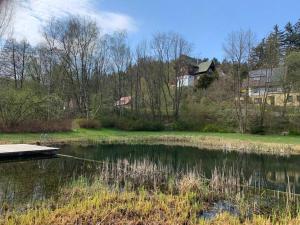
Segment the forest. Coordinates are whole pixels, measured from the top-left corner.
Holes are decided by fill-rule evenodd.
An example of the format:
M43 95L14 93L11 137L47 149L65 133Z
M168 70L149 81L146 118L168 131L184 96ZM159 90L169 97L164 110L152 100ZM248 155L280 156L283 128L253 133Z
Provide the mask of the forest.
M105 34L93 20L81 17L70 17L61 19L52 19L43 29L43 42L32 47L27 40L18 41L10 37L2 43L0 55L0 132L50 132L71 130L75 119L81 128L97 128L106 127L137 131L180 130L211 132L234 132L262 134L269 133L285 133L296 134L300 133L300 21L294 24L288 23L282 28L276 25L264 39L257 40L255 33L249 30L240 30L229 33L223 47L226 57L222 59L193 58L193 44L176 32L158 32L136 46L130 45L127 33L122 31L109 34ZM271 92L270 82L265 82L264 92L260 96L260 100L255 103L250 99L250 71L259 70L268 70L273 71L280 67L285 69L278 82L283 98L283 104L279 106L269 103ZM179 84L180 79L189 72L191 67L210 60L214 61L216 69L212 74L201 76L192 87ZM289 104L291 93L299 93L298 106Z

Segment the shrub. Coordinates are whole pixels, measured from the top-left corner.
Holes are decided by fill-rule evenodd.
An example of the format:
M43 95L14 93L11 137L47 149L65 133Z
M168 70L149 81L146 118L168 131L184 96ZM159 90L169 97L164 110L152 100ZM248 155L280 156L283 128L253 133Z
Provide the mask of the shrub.
M200 125L196 123L192 123L191 121L180 119L182 120L179 120L173 123L171 127L171 130L179 131L194 130L198 130L200 129Z
M118 119L115 115L111 116L105 116L101 117L100 121L101 121L102 126L106 128L114 128L116 127L116 123Z
M25 89L19 90L4 88L0 90L0 110L0 120L3 125L10 128L22 126L24 123L28 124L27 121L37 123L36 121L42 121L47 120L56 121L64 118L64 102L58 96L54 95L48 95L44 94L32 89Z
M135 120L127 118L122 118L118 119L116 124L116 128L123 130L132 131L160 131L164 130L164 127L162 123L155 121L153 121L149 120L149 121L141 119L137 120Z
M250 124L249 129L250 127L250 133L253 134L257 134L264 135L266 130L265 126L260 124L259 118L255 116L255 117L250 119L250 123L248 124Z
M195 103L193 102L187 102L182 106L182 110L180 120L174 124L174 130L184 130L203 131L205 128L207 132L224 132L233 131L235 126L236 126L233 112L232 105L228 104L225 102L217 104L213 103L210 99L203 97L200 102ZM213 125L210 124L216 124L219 126Z
M164 130L164 126L161 122L155 121L141 120L137 120L133 122L131 129L135 131L160 131Z
M103 127L110 128L116 128L121 130L132 131L159 131L164 130L164 126L162 122L144 119L137 119L126 117L122 117L112 116L110 117L102 117L101 120Z
M91 129L99 129L101 128L101 124L99 120L91 119L79 119L77 120L77 124L78 124L80 128Z
M36 133L57 132L64 132L71 131L72 129L72 121L70 120L64 120L50 121L32 120L34 121L29 121L23 122L17 125L11 126L6 126L2 124L0 124L0 132L9 133Z
M226 133L233 132L233 130L231 130L222 126L223 125L211 124L207 124L203 129L202 131L205 132L213 132Z

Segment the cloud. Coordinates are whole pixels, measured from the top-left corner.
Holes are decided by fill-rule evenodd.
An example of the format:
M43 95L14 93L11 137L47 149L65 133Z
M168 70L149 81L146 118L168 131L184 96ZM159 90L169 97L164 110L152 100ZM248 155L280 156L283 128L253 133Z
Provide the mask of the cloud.
M97 0L19 0L15 12L13 23L14 32L12 33L17 40L27 39L32 44L36 44L42 40L41 29L51 18L56 17L56 18L69 16L70 15L77 15L90 18L96 21L99 26L106 33L112 32L118 30L135 31L137 28L134 20L130 16L123 14L101 10L96 4Z

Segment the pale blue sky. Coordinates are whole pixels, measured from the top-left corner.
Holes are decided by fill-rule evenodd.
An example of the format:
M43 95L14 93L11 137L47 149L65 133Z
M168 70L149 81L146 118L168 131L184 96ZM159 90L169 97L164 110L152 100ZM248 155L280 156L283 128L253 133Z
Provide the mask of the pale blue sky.
M14 20L14 35L18 40L27 39L32 45L42 41L41 28L46 25L50 18L55 17L64 17L70 15L79 15L85 17L89 17L94 20L103 28L104 32L112 33L113 31L127 29L132 47L140 41L151 38L154 32L173 31L180 33L189 41L194 44L193 52L193 56L198 57L216 57L220 59L224 56L222 46L227 36L231 31L251 29L256 34L258 41L270 32L276 23L282 27L289 21L295 23L300 17L300 0L216 0L212 1L208 0L37 0L19 0Z
M133 32L129 32L130 40L133 44L141 40L150 38L155 31L175 31L180 33L188 40L194 44L194 48L193 55L200 57L216 57L220 59L224 57L222 46L229 32L241 29L251 29L256 34L257 39L261 39L269 32L270 32L275 24L283 26L289 21L295 23L300 17L300 0L224 0L217 0L213 1L205 0L141 0L102 0L97 4L102 10L111 11L128 15L135 21L137 29Z

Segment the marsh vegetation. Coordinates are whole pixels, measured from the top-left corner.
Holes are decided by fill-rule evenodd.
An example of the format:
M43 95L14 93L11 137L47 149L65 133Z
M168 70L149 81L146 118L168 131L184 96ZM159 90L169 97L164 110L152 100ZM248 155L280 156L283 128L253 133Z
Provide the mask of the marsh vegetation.
M162 146L105 145L96 147L65 147L58 158L23 161L4 162L0 163L0 170L5 171L1 176L0 192L1 196L1 223L6 224L90 224L102 223L121 224L127 223L132 224L195 224L208 223L226 218L226 220L251 223L259 218L263 221L280 221L293 219L297 220L299 203L298 194L300 190L299 177L300 169L297 163L297 157L293 158L266 155L244 154L231 152L226 153L221 151L206 151L188 147Z

